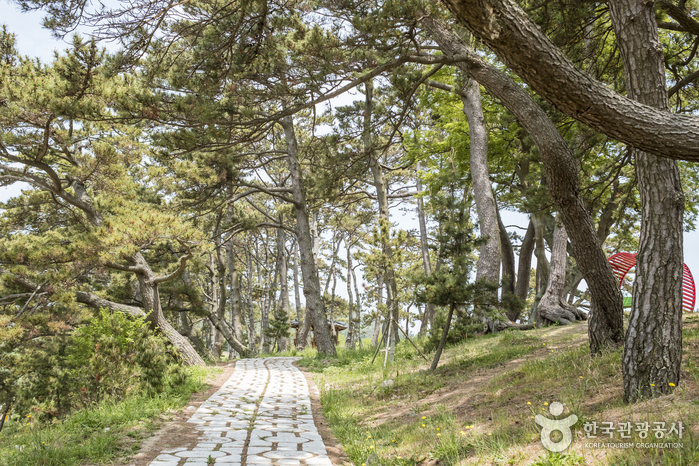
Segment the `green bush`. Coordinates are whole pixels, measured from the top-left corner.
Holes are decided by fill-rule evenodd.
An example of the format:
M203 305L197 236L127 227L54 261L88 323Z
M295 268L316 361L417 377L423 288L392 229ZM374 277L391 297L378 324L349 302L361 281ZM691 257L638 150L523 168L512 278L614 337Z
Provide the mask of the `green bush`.
M77 409L85 408L105 399L120 400L134 393L145 393L150 394L162 391L166 385L178 385L184 382L185 373L168 350L168 342L161 336L155 335L143 319L131 319L122 314L102 310L97 317L71 334L40 338L5 353L0 349L0 389L4 392L2 399L13 399L13 413L20 415L48 416L57 417Z

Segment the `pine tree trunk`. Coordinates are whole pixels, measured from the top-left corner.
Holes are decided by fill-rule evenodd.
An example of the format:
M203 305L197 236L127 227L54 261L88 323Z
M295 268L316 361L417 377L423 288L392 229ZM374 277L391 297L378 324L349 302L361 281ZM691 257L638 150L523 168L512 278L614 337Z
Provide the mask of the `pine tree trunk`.
M209 350L206 346L204 342L198 336L193 333L191 326L187 318L187 311L179 311L181 333L184 337L188 338L193 345L196 349L198 353L203 355L211 360L215 359L214 355Z
M286 236L283 228L279 228L277 233L278 237L278 242L277 246L279 265L280 286L281 302L280 311L276 317L278 320L282 320L287 324L289 323L290 309L288 282L288 272L286 248ZM289 337L280 337L278 341L278 347L279 351L286 351L289 347ZM280 213L279 218L280 224L283 224L283 217Z
M294 255L293 274L294 292L295 298L296 318L300 324L303 319L303 314L300 297L300 291L298 279L299 273L299 261L298 242L294 242Z
M248 346L253 354L256 354L257 340L256 342L255 326L253 302L253 276L252 255L251 246L248 241L248 246L246 250L246 264L247 286L247 307L248 317L247 322L248 342Z
M378 344L378 340L381 334L381 315L379 311L383 303L383 288L384 284L382 275L379 275L378 279L377 290L377 310L376 317L374 320L374 328L371 341L372 348Z
M579 320L586 320L585 314L568 304L565 300L564 291L566 279L567 243L567 236L565 228L562 224L557 224L555 228L551 255L550 270L547 288L537 307L537 311L539 316L538 322L549 323L557 323L564 325L572 323Z
M213 327L217 328L232 348L240 354L242 358L254 357L254 352L247 348L239 341L233 335L223 321L224 320L218 318L217 314L213 312L208 312L207 317Z
M421 169L419 160L416 166L417 177L416 175L416 189L418 194L417 199L417 211L419 223L421 250L425 275L428 276L431 274L431 263L429 254L426 224L423 203L421 178L419 173ZM433 303L426 303L425 310L421 320L421 323L418 335L422 336L426 333L427 329L431 325L435 312Z
M442 333L441 338L431 365L429 370L435 370L437 367L443 350L446 344L446 341L452 318L455 309L455 305L456 304L452 303L449 308L446 321L445 326Z
M240 277L237 268L233 248L233 242L229 241L227 244L227 257L231 283L231 321L235 337L240 341L244 341L243 325L242 320L241 292L240 287Z
M133 263L143 271L137 274L142 296L144 310L147 314L146 320L150 323L151 327L161 332L173 345L178 350L183 361L187 365L196 366L204 366L205 362L192 346L190 342L178 332L174 328L166 319L162 311L159 294L158 284L154 281L156 277L141 254L137 253L133 258Z
M633 295L633 303L625 340L622 366L625 399L630 402L645 397L668 393L673 389L669 384L679 385L682 350L681 320L682 316L683 244L683 222L684 200L678 168L675 161L662 159L634 148L632 152L636 162L636 171L641 202L641 228ZM662 47L659 40L654 3L637 0L611 0L610 11L625 71L628 97L648 105L669 111Z
M359 348L361 349L363 345L362 341L361 330L361 312L362 308L360 290L359 292L358 284L354 268L350 268L355 291L356 301L356 315L354 328L353 335L353 346L355 342L359 344Z
M278 308L278 304L280 304L276 298L276 291L280 274L281 263L278 256L277 259L272 276L272 282L268 292L267 305L267 325L266 329L268 332L270 327L269 322L270 316L275 316ZM264 352L270 353L274 350L275 343L274 339L270 336L266 336ZM267 249L267 250L269 254L269 249ZM269 262L268 267L269 269Z
M574 252L591 294L591 314L589 318L589 336L591 353L596 354L606 349L620 346L623 340L622 301L617 281L597 238L594 226L581 195L578 179L579 173L579 163L551 120L528 93L502 72L486 62L472 50L441 20L426 14L420 19L447 56L461 55L459 66L502 102L513 113L535 142L545 169L548 182L548 188L566 225ZM589 106L585 105L577 109L578 114L588 114ZM555 66L544 69L556 70ZM527 32L541 33L531 29ZM541 69L534 67L535 72Z
M352 263L351 248L349 238L345 239L347 258L347 272L346 281L348 297L348 325L345 348L348 349L354 349L355 345L354 336L354 317L353 313L354 304L352 288Z
M503 284L502 291L502 297L511 296L515 296L515 263L513 246L502 219L498 209L497 216L502 256L502 280ZM519 316L520 312L518 309L508 309L506 315L510 321L515 322Z
M334 343L337 334L337 330L335 324L335 313L334 315L335 307L335 298L336 294L337 277L336 273L334 269L331 270L333 284L331 294L330 315L329 319L331 324L331 334Z
M216 291L212 295L212 300L214 304L214 312L219 320L223 320L225 316L227 298L226 291L226 264L223 255L223 248L220 244L221 240L220 228L217 226L215 233L216 243L219 244L216 248L212 256L212 266L214 273L214 280L212 283L212 291ZM222 352L224 339L223 334L212 325L212 351L216 359L220 359Z
M535 237L534 224L530 217L530 219L527 230L520 246L517 279L515 294L520 300L525 301L528 295L529 289L529 284L531 272L531 261L535 246Z
M539 213L533 214L531 218L534 225L535 239L535 245L534 254L537 259L537 292L547 287L550 270L549 262L545 254L544 231L544 224L543 219Z
M393 251L390 241L390 218L386 182L380 165L373 150L372 133L373 87L371 79L365 85L365 107L363 119L363 130L362 137L363 147L368 159L373 178L373 183L376 193L379 210L379 227L382 244L382 250L385 260L384 278L387 291L387 299L388 315L393 316L394 324L391 329L394 345L399 339L397 326L398 308L396 300L398 296L393 261Z
M292 184L293 197L297 223L296 227L301 261L301 268L303 279L303 289L306 305L306 317L312 324L316 343L319 354L336 356L336 351L332 341L327 323L327 319L320 291L320 283L316 263L313 256L313 242L311 237L309 221L306 204L306 198L302 171L298 159L298 147L295 134L292 117L284 117L279 121L284 130L287 147L287 161ZM297 343L302 350L305 346L307 332L300 335Z
M462 90L463 112L466 116L469 124L470 144L470 169L481 237L486 240L480 248L476 272L476 279L482 279L495 285L499 284L500 262L501 253L500 234L497 216L497 206L489 179L488 160L488 133L482 109L479 83L470 78Z
M260 282L264 282L261 304L260 335L259 349L260 353L269 353L269 337L265 334L269 326L269 312L271 304L270 293L269 253L266 239L263 243L265 251L265 267L259 266L261 258L257 254L258 274ZM262 270L264 270L264 280L262 276Z

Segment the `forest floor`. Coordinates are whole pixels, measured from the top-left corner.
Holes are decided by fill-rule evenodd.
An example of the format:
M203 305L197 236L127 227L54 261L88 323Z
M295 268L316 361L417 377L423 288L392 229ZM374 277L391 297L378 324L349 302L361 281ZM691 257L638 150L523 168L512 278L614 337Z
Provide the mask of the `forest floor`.
M621 370L621 350L594 358L589 355L586 324L502 333L471 338L445 351L437 371L428 371L429 364L405 341L398 346L394 363L384 369L382 353L372 365L370 351L340 351L337 358L305 358L298 363L310 371L320 391L324 414L333 433L353 464L359 466L396 465L607 465L698 465L699 460L699 317L690 315L684 320L684 351L681 383L668 395L630 405L624 403ZM553 419L548 407L556 401L566 408L559 419L575 413L579 419L572 429L572 446L561 454L549 454L542 446L540 430L533 417L538 413ZM682 438L670 429L679 429L679 421L683 424ZM555 432L550 439L557 441L561 436ZM651 442L662 445L649 448Z

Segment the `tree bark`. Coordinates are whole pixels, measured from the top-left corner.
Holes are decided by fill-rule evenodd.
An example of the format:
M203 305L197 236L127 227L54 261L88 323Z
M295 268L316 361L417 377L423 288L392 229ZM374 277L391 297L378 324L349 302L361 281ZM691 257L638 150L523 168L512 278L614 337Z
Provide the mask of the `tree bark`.
M482 279L493 284L499 283L501 249L497 212L497 206L490 182L488 164L488 133L481 103L480 84L473 79L469 79L462 91L461 99L463 106L463 112L468 120L470 140L470 168L481 238L486 239L480 249L476 271L476 279Z
M213 354L206 346L202 340L193 332L190 323L188 322L187 315L188 311L179 311L181 334L189 339L196 348L198 352L213 361L215 358Z
M567 325L579 320L586 320L586 315L569 304L565 300L564 292L566 277L566 265L567 255L566 251L567 243L567 236L565 227L557 222L554 232L553 245L551 254L550 271L546 290L538 305L537 310L539 317L538 321L546 323L558 323L562 325Z
M499 233L499 238L502 256L502 297L511 296L515 296L515 267L514 252L511 240L503 223L498 209L497 214L497 218ZM506 312L506 317L514 323L519 316L519 311L515 309L511 309Z
M256 256L258 267L258 275L260 282L264 282L264 286L261 303L260 334L259 351L261 353L270 353L270 346L269 337L265 334L269 326L269 314L272 300L270 294L270 272L268 241L267 242L268 236L266 233L265 240L262 244L264 248L265 263L264 267L260 266L261 259L256 249ZM262 276L262 271L264 271L264 280ZM276 273L274 278L276 279Z
M437 348L436 353L431 364L430 369L432 371L436 369L438 365L443 350L445 346L447 337L455 307L455 303L451 303L449 309L446 322Z
M300 324L303 320L302 306L301 305L298 277L299 273L299 261L298 242L294 242L294 255L293 274L294 292L295 298L296 318Z
M215 312L218 319L222 321L225 317L227 299L226 282L226 262L223 256L223 247L220 243L221 236L220 233L220 228L217 228L218 232L216 236L218 245L214 251L215 281L212 285L217 289L214 300L215 304ZM213 352L217 359L220 359L223 347L223 341L224 337L217 328L214 333L212 330Z
M354 303L352 287L352 262L351 247L348 234L345 240L347 259L347 274L346 279L348 298L348 325L346 341L345 345L346 349L354 349L355 345L354 334L355 329L354 322Z
M527 298L529 289L529 284L531 273L531 260L535 245L535 239L534 224L530 217L530 219L527 230L520 246L517 279L515 295L524 302Z
M275 319L283 320L287 324L289 323L290 309L288 282L288 271L286 249L286 238L284 228L277 228L277 234L278 242L277 246L279 266L280 286L281 302L280 311ZM288 337L280 337L277 344L279 351L285 351L289 346L289 341ZM279 223L283 225L283 217L280 213L279 218Z
M396 326L398 320L397 291L393 261L393 251L390 241L390 218L386 182L380 165L373 150L372 133L373 89L373 84L370 80L365 85L365 105L363 121L363 131L362 136L363 146L373 177L373 183L376 193L379 210L379 227L382 244L382 251L385 259L384 270L384 278L387 290L387 300L388 314L394 318L387 321L394 323L391 329L393 336L392 341L395 345L399 338Z
M502 291L503 295L515 293L515 268L514 251L513 246L505 226L501 218L499 210L497 212L497 219L499 230L499 237L502 254L502 276L503 286Z
M379 338L381 334L381 315L379 311L383 302L383 288L384 284L382 275L379 275L377 282L377 310L376 317L374 320L374 328L371 341L371 346L373 347L377 345Z
M248 338L248 346L252 353L256 353L257 342L256 341L255 326L253 302L253 274L252 257L251 246L248 240L248 247L246 251L246 263L247 285L247 304L248 320L247 324Z
M350 269L355 292L356 300L356 315L354 329L353 334L354 342L358 343L360 350L363 345L362 341L361 328L361 312L362 308L360 290L359 292L358 284L354 268Z
M207 317L212 325L218 329L226 340L233 348L236 351L244 358L253 357L255 356L254 350L251 350L243 345L240 341L238 341L225 324L222 319L219 319L216 313L207 311Z
M240 341L244 341L244 336L242 318L241 293L240 286L240 277L237 268L233 248L233 243L230 239L226 246L227 250L228 269L230 274L231 286L230 300L231 302L231 322L236 339Z
M538 94L550 102L563 113L613 138L658 156L699 162L699 117L683 114L672 114L649 103L644 104L616 93L575 66L546 36L537 25L532 22L514 0L442 0L457 19L485 44L525 82ZM663 50L659 42L646 42L655 55ZM627 47L622 43L629 39L624 35L617 35L619 48ZM657 26L644 23L644 27L653 28L657 37ZM653 3L646 3L646 8L653 9Z
M331 267L332 279L332 284L333 282L331 293L330 314L329 319L331 323L331 334L334 343L337 334L337 330L335 324L335 300L336 294L337 276L336 271ZM339 244L341 240L339 240L338 243Z
M138 253L131 258L133 266L140 270L136 275L139 283L143 301L144 310L147 314L146 321L150 323L151 327L160 331L177 349L186 365L196 366L202 366L206 364L187 339L174 329L164 316L161 306L157 278L141 254Z
M303 289L306 305L306 317L312 323L318 352L324 355L336 356L336 351L332 341L327 323L327 319L320 291L320 283L316 263L313 256L313 243L310 232L309 220L306 205L306 197L302 171L298 159L298 147L292 117L284 117L279 121L284 130L287 147L287 160L289 172L292 182L293 197L297 223L296 227L297 237L301 259L301 269L303 277ZM300 335L297 343L302 350L305 346L307 332Z
M417 211L419 223L421 250L424 270L427 277L431 274L431 263L429 253L427 232L422 195L422 187L420 173L421 168L419 160L416 165L416 177L417 203ZM434 317L434 304L428 303L425 306L425 310L421 320L420 328L418 334L420 336L424 335L431 324Z
M534 254L537 260L537 292L541 289L547 288L550 271L550 264L545 254L544 231L544 226L543 215L540 213L536 213L531 216L534 227L534 231L535 245Z
M683 222L684 200L676 161L662 159L634 148L631 152L635 158L639 192L641 199L641 228L633 294L633 303L626 335L622 362L625 400L631 402L644 397L668 393L673 389L669 384L679 385L682 350L682 340ZM610 0L610 11L626 75L627 94L630 98L661 110L666 116L670 114L665 82L662 47L659 40L655 16L654 4L637 0ZM656 132L648 136L661 137Z
M75 293L76 301L80 303L85 304L94 309L105 308L111 311L121 312L138 318L147 316L143 309L136 307L113 302L102 298L92 293L82 291L78 291Z
M578 180L579 164L555 126L545 113L527 93L509 77L484 61L464 44L444 22L428 15L421 20L447 57L458 55L466 58L459 66L502 102L516 117L520 123L530 134L537 146L546 174L549 190L563 219L579 266L585 278L591 293L591 311L589 331L591 353L595 354L609 347L616 348L623 343L622 297L610 265L598 240L595 228L581 195Z

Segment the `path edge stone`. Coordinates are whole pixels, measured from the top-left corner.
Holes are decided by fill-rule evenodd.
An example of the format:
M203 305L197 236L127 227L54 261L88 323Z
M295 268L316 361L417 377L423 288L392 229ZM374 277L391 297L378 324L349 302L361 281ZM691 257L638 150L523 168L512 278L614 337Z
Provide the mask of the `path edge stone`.
M342 446L338 440L333 434L329 425L323 413L320 398L320 393L312 377L312 373L297 364L298 360L296 360L292 363L304 376L309 388L309 397L311 401L311 409L313 418L317 429L325 445L328 457L333 465L337 466L352 465L350 459Z
M192 438L187 445L181 445L187 447L195 443L199 436L199 432L193 431L186 422L193 414L194 410L186 410L190 406L198 407L207 400L223 386L233 374L238 360L234 360L215 365L224 369L213 381L207 384L208 388L203 392L196 392L191 394L187 404L174 414L173 418L160 424L158 430L153 432L150 438L144 439L135 455L124 460L121 464L131 466L148 466L156 457L162 453L163 446L157 442L165 435L180 435Z

